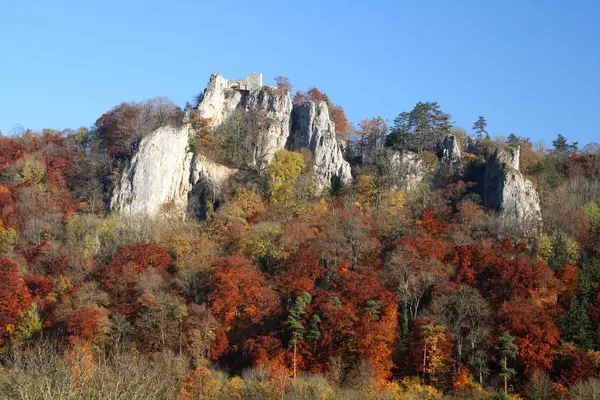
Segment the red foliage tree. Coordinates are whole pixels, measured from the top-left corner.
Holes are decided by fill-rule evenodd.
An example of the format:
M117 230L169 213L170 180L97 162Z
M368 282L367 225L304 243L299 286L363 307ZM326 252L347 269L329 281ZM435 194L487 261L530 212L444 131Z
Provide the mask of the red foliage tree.
M167 272L167 268L171 263L172 259L166 249L154 243L135 243L130 245L120 247L115 254L107 264L99 268L97 274L99 278L102 289L111 295L114 307L128 315L134 312L137 308L136 298L138 294L137 285L139 275L150 268L159 275L165 276Z
M420 219L420 224L425 230L427 232L434 237L438 237L444 232L448 225L448 224L436 218L436 216L433 210L429 208L423 209L422 215Z
M279 307L279 299L276 293L267 282L265 278L248 259L236 257L228 257L217 260L212 279L212 291L209 296L210 307L213 314L221 324L221 328L226 334L229 341L237 342L240 338L240 333L254 325L260 323L262 318L276 312ZM223 353L213 349L212 357L217 358Z
M308 90L307 95L308 100L314 101L315 102L319 102L324 101L328 102L328 99L326 95L320 91L315 87L313 87Z
M348 121L346 117L345 112L342 107L335 105L330 105L330 116L335 125L336 131L344 136L347 132Z
M262 335L255 338L251 338L245 341L243 345L243 350L244 354L251 357L255 366L258 367L265 367L272 371L286 369L287 365L286 356L286 352L282 345L281 341L272 333L268 335Z
M0 135L0 172L7 168L10 164L24 156L26 152L24 146L18 141L14 139L6 137Z
M594 361L584 350L577 348L572 343L564 343L561 347L553 364L552 375L555 381L564 386L568 387L575 383L589 379L596 376Z
M248 259L233 257L219 259L216 263L213 278L213 290L210 296L211 309L214 315L227 326L232 327L238 324L253 323L259 323L262 317L277 309L278 305L278 299L272 288L268 286L266 280L256 267Z
M561 285L547 265L543 262L518 255L504 257L513 252L514 247L510 246L505 242L501 250L495 247L480 249L475 266L477 286L493 305L498 307L505 301L515 297L525 297L534 296L547 303L556 303L558 290Z
M24 281L20 275L19 266L8 258L0 257L0 343L1 345L14 329L17 321L23 314L31 304L32 298Z
M556 273L557 277L562 284L562 290L559 296L559 301L563 308L568 308L571 295L577 293L579 286L578 266L572 264L567 264Z
M321 322L319 326L321 338L313 343L304 343L299 353L307 362L307 368L312 371L320 371L332 357L341 356L345 359L353 361L367 360L380 378L388 378L392 365L392 351L397 333L397 304L394 295L383 287L375 271L368 267L358 267L353 270L346 268L340 268L338 279L333 283L334 290L316 290L313 299L313 304L307 308L306 315L318 315Z
M451 257L451 261L456 267L456 274L454 278L454 282L473 286L475 283L475 270L474 266L477 262L478 250L474 245L464 245L453 248Z
M290 292L294 297L305 291L311 294L315 286L315 281L323 276L325 272L325 268L320 265L318 255L308 248L304 247L298 251L294 257L290 257L288 262L284 263L278 271L277 283L283 292Z
M108 319L108 310L97 305L86 305L73 310L69 318L67 329L70 335L75 338L90 342L95 340L108 332L110 326Z
M500 326L505 330L509 330L516 338L516 342L519 348L518 360L524 367L525 374L535 368L551 370L554 354L558 347L560 335L559 331L547 308L543 307L539 302L532 298L517 298L504 303L499 315Z
M0 184L0 220L2 220L5 229L11 228L15 228L17 225L17 220L16 205L12 190L8 185Z

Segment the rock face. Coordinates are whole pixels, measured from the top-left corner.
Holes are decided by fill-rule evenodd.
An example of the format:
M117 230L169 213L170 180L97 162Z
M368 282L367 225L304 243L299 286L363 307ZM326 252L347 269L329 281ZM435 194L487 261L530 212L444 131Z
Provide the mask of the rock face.
M376 168L377 172L381 177L383 186L395 190L404 189L402 190L410 191L418 187L424 179L429 171L424 165L418 154L407 150L399 151L387 148L378 148L367 152L363 152L362 157L363 164L366 164Z
M397 179L398 184L394 187L397 189L403 189L410 191L418 187L418 186L423 180L428 172L418 154L410 151L403 152L393 152L390 162L391 168L391 175L398 178Z
M292 107L292 103L288 93L279 91L274 87L266 86L261 86L262 77L259 73L250 74L244 81L227 80L217 73L212 75L197 109L203 118L211 118L212 128L217 128L237 111L254 111L263 112L265 117L270 120L267 130L259 135L260 139L253 164L249 166L260 170L264 169L271 161L275 152L284 148L290 132L290 118ZM242 85L238 82L250 82Z
M215 202L224 184L237 170L213 162L201 155L195 155L188 151L188 140L191 128L188 124L178 128L164 127L159 129L143 139L127 170L122 174L111 201L111 209L128 216L142 214L153 216L165 212L182 216L186 210L197 213L200 197Z
M262 74L255 73L242 80L228 80L217 74L212 75L197 109L202 117L211 119L212 128L217 128L236 112L258 112L267 120L253 145L254 149L252 163L241 167L261 172L266 168L277 151L282 149L299 150L304 147L310 149L313 154L318 189L323 189L337 183L348 184L352 181L349 163L345 161L335 136L335 127L330 118L326 102L308 102L293 108L289 93L270 86L262 86ZM217 163L204 156L190 152L188 145L192 130L190 122L180 127L164 127L143 138L127 169L122 174L111 198L111 209L126 215L144 214L152 216L165 211L183 214L186 210L194 215L200 215L203 202L217 202L223 184L238 170Z
M541 226L541 212L538 194L530 181L525 178L518 170L519 162L519 149L498 149L487 162L484 173L484 201L487 208L500 211L503 224L517 224L523 231L534 232L538 231Z
M237 172L237 169L232 168L219 164L215 163L201 155L197 155L192 159L191 176L190 180L194 183L188 195L187 210L190 215L201 217L206 203L214 204L219 202L223 187L229 178Z
M500 163L505 165L519 172L520 158L520 147L515 148L513 147L505 147L507 148L499 149L495 154L496 160Z
M143 139L127 170L123 172L113 194L111 202L111 209L116 210L126 215L143 214L154 215L164 210L185 210L187 203L187 196L191 188L190 179L190 170L193 154L187 151L190 125L184 125L178 128L172 127L162 127Z
M462 155L461 154L460 146L459 146L457 138L453 135L447 135L444 139L442 146L442 163L449 165L453 165L460 164Z
M319 190L339 184L345 185L351 183L352 179L350 165L344 158L336 139L335 126L329 115L329 111L325 101L318 102L308 101L308 102L294 106L292 113L292 122L291 133L286 146L289 150L298 151L302 148L308 148L312 153L315 166L315 173L318 180L317 185Z

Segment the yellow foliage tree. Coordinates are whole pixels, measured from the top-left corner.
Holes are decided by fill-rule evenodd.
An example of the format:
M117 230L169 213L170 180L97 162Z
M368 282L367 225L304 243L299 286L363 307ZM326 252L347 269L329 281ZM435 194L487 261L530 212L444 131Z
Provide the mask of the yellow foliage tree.
M15 328L14 337L13 337L16 342L21 342L29 338L42 329L42 323L40 319L36 303L32 302L31 306L25 311L22 317L18 320Z
M274 157L268 169L268 181L270 192L270 200L275 204L287 200L293 192L295 182L305 166L304 157L299 153L293 152L283 149L275 153Z
M18 240L18 234L15 229L11 228L7 229L0 229L0 254L8 253L12 251Z
M552 239L547 234L543 233L539 238L537 244L537 249L536 254L538 259L548 262L553 252Z
M359 175L356 179L354 185L354 189L356 194L357 200L361 205L371 205L377 192L377 190L374 178L372 175Z
M46 170L46 165L42 162L35 158L31 156L26 156L24 160L24 164L21 170L21 178L23 182L31 182L37 184L41 184L45 178Z

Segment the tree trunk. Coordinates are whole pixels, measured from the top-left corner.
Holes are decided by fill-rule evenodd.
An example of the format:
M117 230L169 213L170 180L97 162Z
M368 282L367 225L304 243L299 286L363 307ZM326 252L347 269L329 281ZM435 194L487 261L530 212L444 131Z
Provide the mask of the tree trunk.
M297 343L294 343L294 354L293 359L294 357L293 364L293 377L295 381L297 370L296 358L297 354Z
M504 392L506 396L508 390L507 389L507 378L506 374L507 366L507 358L505 355L504 360L504 368L505 372L504 381Z

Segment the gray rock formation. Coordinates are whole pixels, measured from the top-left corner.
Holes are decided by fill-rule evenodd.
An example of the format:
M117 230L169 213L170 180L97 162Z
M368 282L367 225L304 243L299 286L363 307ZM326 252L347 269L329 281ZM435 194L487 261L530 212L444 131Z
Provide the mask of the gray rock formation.
M408 191L416 189L423 181L429 171L424 165L418 154L407 150L399 151L387 148L378 148L364 153L362 158L363 164L375 169L381 183L384 187L396 190L402 189Z
M221 194L226 183L238 170L213 162L202 155L197 155L192 159L191 174L190 180L193 184L188 195L187 211L191 215L197 217L202 217L207 204L215 205L221 201Z
M397 183L394 188L409 191L413 190L418 187L424 179L428 172L418 154L410 151L406 151L402 152L393 152L390 159L390 176L394 177Z
M503 225L517 227L525 233L537 232L541 226L541 212L538 194L530 181L525 178L518 170L519 162L519 149L498 149L486 163L484 174L484 202L487 208L499 211Z
M453 165L460 164L462 156L459 143L457 138L453 135L447 135L444 139L442 145L442 163L449 165Z
M111 199L111 209L126 215L144 214L155 215L162 211L182 211L186 210L188 193L191 189L190 179L190 170L193 154L187 151L190 125L184 125L177 128L168 126L160 128L140 141L138 150L132 159L129 166L122 174Z
M123 172L111 200L111 209L127 216L142 214L153 216L164 212L173 215L184 215L185 211L198 207L199 196L214 203L219 195L224 184L237 170L213 162L201 155L195 155L188 151L188 140L191 128L189 123L178 128L164 126L143 139L127 170Z
M212 128L217 128L238 110L249 111L261 111L270 122L266 131L259 134L259 141L251 167L261 170L268 165L277 151L284 148L289 135L290 127L290 118L292 107L291 98L287 92L282 92L271 86L259 86L263 78L257 79L255 74L251 74L243 81L230 81L217 74L212 74L197 109L204 118L211 118ZM241 84L247 89L238 89L241 82L248 81L253 84Z
M513 169L519 172L520 158L520 147L513 148L515 147L506 146L506 147L500 149L495 152L496 159L499 163L504 164Z
M336 140L334 123L330 119L327 105L323 102L317 103L311 102L298 106L292 111L292 104L289 94L270 86L262 86L262 75L252 73L244 80L228 80L217 74L212 74L197 109L204 118L210 118L213 128L217 128L237 111L247 112L254 111L262 113L269 121L252 146L256 147L251 165L243 165L261 172L270 162L275 152L287 147L292 150L299 150L304 147L312 150L318 189L324 189L336 181L346 185L352 181L349 163L345 161ZM111 209L126 215L144 214L154 216L163 212L182 214L187 210L196 215L202 201L214 202L218 199L222 186L238 170L216 163L201 155L195 155L189 151L188 145L192 127L187 123L180 127L163 127L143 138L127 169L122 174L112 196ZM293 124L294 130L290 136L290 128Z
M307 148L312 152L316 176L318 180L316 188L320 191L327 187L335 186L336 182L345 185L351 183L352 179L350 165L344 158L336 138L335 126L329 115L328 105L324 101L318 102L309 101L293 107L291 133L286 146L289 150L298 151L303 148Z

